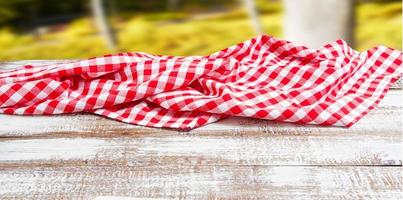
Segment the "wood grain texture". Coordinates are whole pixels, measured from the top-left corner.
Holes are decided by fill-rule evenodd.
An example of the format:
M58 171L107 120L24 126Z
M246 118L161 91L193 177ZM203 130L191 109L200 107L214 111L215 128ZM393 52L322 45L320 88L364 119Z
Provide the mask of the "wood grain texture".
M217 135L217 133L229 135L241 135L245 132L252 133L280 134L280 135L320 133L331 133L384 132L400 133L402 128L402 120L403 102L401 90L390 90L378 106L356 124L350 128L334 127L324 127L312 125L298 125L290 123L283 123L266 120L261 120L235 117L223 120L182 134L200 134L205 135L210 134ZM112 137L118 134L128 135L139 134L144 134L149 135L154 133L179 134L175 131L166 129L148 128L119 122L90 114L77 114L63 115L41 116L26 116L8 115L0 114L0 137L37 136L56 136L60 135L76 137L77 135L82 136Z
M402 190L402 173L400 167L322 167L300 166L184 166L172 164L174 165L156 165L140 167L136 166L96 166L60 167L56 168L50 167L28 167L8 168L0 170L0 196L6 199L10 197L40 199L76 199L80 198L89 199L102 196L114 196L139 198L211 199L316 199L400 199Z
M0 165L13 165L21 162L39 165L56 165L86 161L95 164L122 163L120 164L132 163L143 166L157 163L161 164L180 163L186 165L200 164L207 165L402 165L401 133L402 127L402 110L401 91L395 90L390 92L376 109L351 128L308 126L242 118L231 118L188 132L177 132L172 130L149 128L122 123L92 115L29 116L20 116L0 115Z
M58 137L52 138L6 138L0 140L0 166L14 166L22 163L32 166L52 166L79 165L85 163L97 165L107 165L111 164L145 166L158 164L163 165L174 163L184 165L272 165L333 165L337 166L346 165L390 165L401 166L401 154L400 134L353 134L337 133L331 134L319 133L307 136L295 134L285 135L273 135L253 133L249 136L225 135L186 135L156 134L149 136L144 135L122 136L107 138Z
M141 127L87 114L80 114L49 116L22 116L0 115L0 199L144 199L148 198L203 199L402 199L402 113L403 109L402 90L390 90L376 109L350 128L312 126L242 118L231 118L187 132L178 132L174 130ZM0 65L0 69L11 69L27 63L36 64L51 64L55 61L20 61Z

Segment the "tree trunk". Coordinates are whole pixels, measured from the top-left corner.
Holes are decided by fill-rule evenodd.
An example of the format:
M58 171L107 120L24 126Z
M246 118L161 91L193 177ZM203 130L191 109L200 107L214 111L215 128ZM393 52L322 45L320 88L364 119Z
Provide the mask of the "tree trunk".
M177 11L179 6L179 0L168 0L168 4L167 7L168 5L168 10L171 11Z
M91 0L91 6L92 10L96 23L100 30L103 37L105 38L107 45L109 49L114 50L116 49L116 39L114 35L110 25L105 15L102 3L102 0Z
M261 23L260 22L258 15L258 12L256 8L254 0L242 0L244 5L246 8L249 15L250 20L253 27L257 34L259 34L263 32Z
M353 46L354 13L354 0L285 0L285 38L291 41L314 48L319 47L326 43L332 42L338 39L342 39L346 41Z

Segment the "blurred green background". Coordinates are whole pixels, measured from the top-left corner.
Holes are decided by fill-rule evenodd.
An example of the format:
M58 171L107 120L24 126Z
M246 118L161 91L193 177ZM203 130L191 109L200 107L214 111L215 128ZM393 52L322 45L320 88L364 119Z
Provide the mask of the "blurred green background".
M156 54L179 55L206 55L251 38L256 35L252 27L247 13L240 2L236 0L149 0L145 1L125 0L113 0L105 1L103 5L117 42L117 48L113 50L107 47L105 40L100 34L91 14L91 6L89 1L77 0L56 1L52 0L0 0L0 60L84 58L103 55L109 53L132 51L138 51ZM356 24L354 33L355 43L355 49L362 51L380 44L402 50L402 2L390 0L362 0L356 2L355 8L356 18ZM283 3L278 0L256 0L256 7L263 27L264 33L278 37L283 37Z

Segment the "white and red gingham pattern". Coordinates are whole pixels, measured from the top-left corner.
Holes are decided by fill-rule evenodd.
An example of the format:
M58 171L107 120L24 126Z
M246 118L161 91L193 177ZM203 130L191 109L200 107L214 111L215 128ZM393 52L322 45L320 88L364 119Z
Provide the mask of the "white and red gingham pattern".
M289 122L343 126L350 127L371 110L383 97L389 88L402 75L402 52L381 46L359 53L350 48L344 41L340 40L315 50L271 37L264 35L233 46L208 56L179 57L171 56L157 56L144 53L123 53L73 62L39 66L25 66L20 69L0 72L0 113L28 115L41 115L83 112L94 113L125 122L144 126L189 129L201 126L229 116L240 116Z

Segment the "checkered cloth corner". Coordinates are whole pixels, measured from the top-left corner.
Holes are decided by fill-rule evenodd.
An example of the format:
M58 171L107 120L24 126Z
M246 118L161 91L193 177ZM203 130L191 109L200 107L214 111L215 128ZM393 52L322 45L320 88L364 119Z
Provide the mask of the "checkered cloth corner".
M355 51L341 40L328 44L317 50L312 49L268 36L263 35L225 49L208 56L195 56L185 57L152 55L145 53L122 53L73 62L38 66L24 66L19 69L0 72L0 113L26 115L43 115L84 112L97 114L128 123L153 127L179 128L189 130L231 116L239 116L289 122L350 127L371 110L383 97L393 82L399 79L402 73L402 52L381 46L360 53Z

